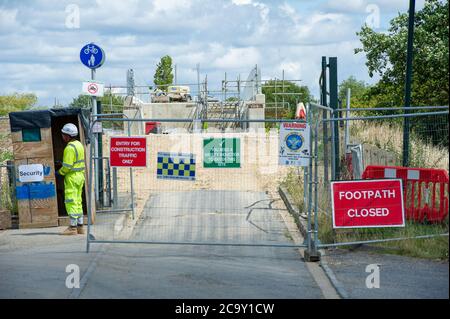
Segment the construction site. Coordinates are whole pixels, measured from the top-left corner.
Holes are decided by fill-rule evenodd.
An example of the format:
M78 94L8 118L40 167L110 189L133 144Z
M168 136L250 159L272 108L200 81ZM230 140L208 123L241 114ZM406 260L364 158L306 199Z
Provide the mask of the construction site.
M169 299L246 298L331 299L367 297L386 298L384 290L370 290L362 265L376 266L382 262L397 268L391 273L395 279L386 284L389 298L399 297L398 287L411 298L441 298L447 296L448 252L449 177L448 172L448 105L377 107L351 107L351 90L347 88L345 100L339 93L337 57L322 57L321 65L317 60L319 97L316 102L300 79L286 79L283 70L281 76L265 81L260 66L254 65L245 79L230 80L226 72L221 83L208 83L208 74L201 80L197 65L197 83L173 83L165 85L136 85L133 69L126 70L126 85L105 84L95 80L95 69L104 63L104 52L92 42L80 50L80 60L91 69L91 80L82 82L82 96L89 96L82 106L16 111L1 119L1 131L9 141L1 144L11 158L0 165L0 253L3 257L0 266L0 298L142 298ZM402 252L407 243L426 239L435 244L430 255L447 258L447 262L417 263L408 256L385 255L386 248ZM333 269L346 281L348 290L336 279ZM430 292L427 271L435 271ZM409 289L411 282L419 282L420 289ZM405 277L404 268L412 265L412 273ZM344 247L364 248L356 253ZM78 278L66 274L78 270ZM373 194L389 194L389 198L382 198ZM344 272L352 267L351 277Z

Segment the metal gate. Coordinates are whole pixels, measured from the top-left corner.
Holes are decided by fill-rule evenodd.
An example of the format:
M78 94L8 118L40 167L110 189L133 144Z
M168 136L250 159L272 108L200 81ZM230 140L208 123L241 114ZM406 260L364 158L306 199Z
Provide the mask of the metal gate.
M448 131L448 108L436 107L432 108L416 107L410 110L422 112L403 114L404 108L372 109L368 112L385 112L375 115L337 117L340 111L312 103L308 107L308 122L311 128L311 152L309 166L304 168L302 182L300 171L292 167L279 165L279 125L283 122L303 122L298 120L275 119L269 120L211 119L139 119L117 118L102 114L91 124L91 140L93 140L92 128L96 122L123 122L123 131L112 133L104 133L103 149L110 149L111 134L117 137L137 136L132 132L142 132L146 122L160 123L160 134L143 135L147 151L145 168L112 167L113 206L110 210L89 205L89 219L87 249L91 243L133 243L288 247L305 247L305 259L310 260L320 259L319 249L329 247L356 245L409 239L448 236L448 222L439 230L423 227L423 232L410 235L409 230L415 226L409 223L402 232L360 229L342 231L331 228L330 180L352 179L346 170L346 149L339 149L343 143L345 123L360 123L360 131L367 133L371 122L386 125L373 129L386 135L389 127L398 129L405 117L411 118L420 128L426 118L429 123L440 123L439 131ZM303 243L294 243L288 230L290 218L277 192L279 184L291 173L298 174L300 190L291 195L301 200L306 220L306 235ZM220 165L209 165L206 161L205 147L211 142L223 143L231 154L239 153L239 158ZM98 168L96 156L90 156L89 184L91 200L96 193L94 173ZM346 131L354 135L356 131L353 126ZM363 167L375 163L365 160ZM436 198L448 198L448 185L445 191L447 197L440 196ZM95 223L90 222L95 212ZM349 110L360 112L365 109ZM432 137L438 143L440 138ZM340 132L341 139L335 135Z
M307 247L306 243L294 243L288 229L292 224L278 192L278 185L293 167L278 165L279 137L277 126L282 122L303 122L299 120L266 120L210 119L196 120L194 124L192 119L131 119L103 114L91 122L90 140L95 141L93 130L98 122L104 123L112 122L123 123L123 131L103 131L103 150L109 150L112 142L114 150L118 150L117 145L132 145L120 139L135 136L145 139L146 163L144 167L112 167L113 208L95 207L93 197L98 192L95 174L99 167L100 158L95 156L92 142L90 148L88 218L87 251L93 243L129 243L281 247ZM160 134L137 135L148 122L160 124ZM212 145L221 152L210 151ZM109 163L114 166L116 161L110 158Z

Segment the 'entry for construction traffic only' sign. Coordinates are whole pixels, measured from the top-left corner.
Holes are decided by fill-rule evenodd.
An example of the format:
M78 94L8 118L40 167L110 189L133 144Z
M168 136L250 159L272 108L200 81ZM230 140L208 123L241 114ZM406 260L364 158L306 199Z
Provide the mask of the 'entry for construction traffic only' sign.
M310 162L310 126L306 123L296 123L290 122L288 123L281 123L279 137L279 165L308 166Z
M207 138L203 140L203 149L204 153L203 162L204 168L240 168L240 138Z
M385 227L405 227L405 220L402 183L402 179L382 179L378 180L339 181L331 182L332 215L333 217L333 228L362 228Z
M147 165L146 158L147 160L147 156L146 137L111 137L110 144L110 167L146 167Z

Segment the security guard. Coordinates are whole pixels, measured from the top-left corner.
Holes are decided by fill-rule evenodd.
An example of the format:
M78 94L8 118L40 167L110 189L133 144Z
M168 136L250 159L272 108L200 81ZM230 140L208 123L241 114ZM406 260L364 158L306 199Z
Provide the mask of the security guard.
M66 210L70 218L70 226L61 234L66 235L84 234L83 223L82 191L85 180L85 155L84 148L80 141L76 140L75 138L78 134L78 129L73 123L67 123L62 129L62 135L63 141L67 144L64 150L62 166L57 173L58 174L64 176L64 183L65 205Z

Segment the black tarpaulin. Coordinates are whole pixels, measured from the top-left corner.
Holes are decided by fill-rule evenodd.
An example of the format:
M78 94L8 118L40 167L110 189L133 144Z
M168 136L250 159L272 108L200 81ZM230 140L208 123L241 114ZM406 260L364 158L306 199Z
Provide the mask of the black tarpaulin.
M90 125L86 125L89 121L89 116L87 115L90 110L77 108L59 108L57 109L40 110L32 111L27 111L13 112L9 113L10 123L12 133L13 132L21 131L22 129L45 128L51 127L51 119L56 117L77 115L81 114L83 124L85 131Z
M13 132L21 131L22 129L45 128L51 127L51 118L49 110L40 110L38 111L27 111L13 112L9 113L10 123L12 133Z

